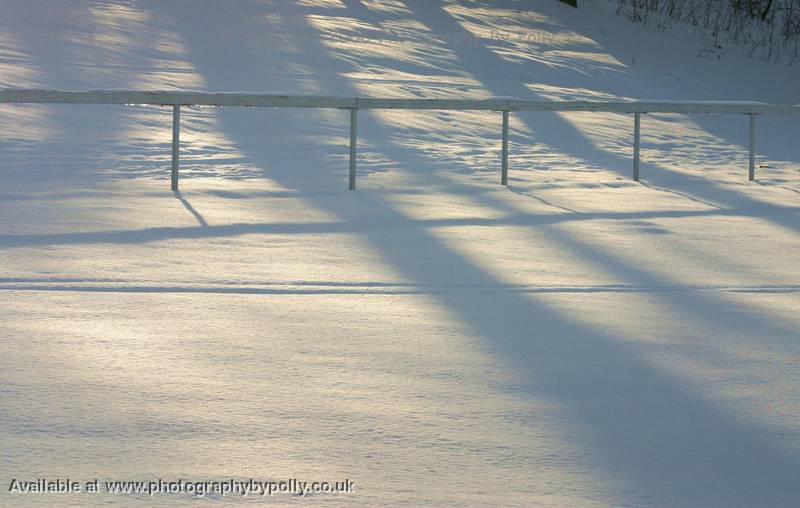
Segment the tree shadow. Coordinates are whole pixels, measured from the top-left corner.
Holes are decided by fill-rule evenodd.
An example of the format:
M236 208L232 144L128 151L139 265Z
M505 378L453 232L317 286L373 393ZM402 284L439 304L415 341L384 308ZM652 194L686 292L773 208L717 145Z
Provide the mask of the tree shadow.
M523 79L497 79L496 76L525 76L534 81L538 78L539 67L530 66L526 69L512 62L507 62L487 47L483 39L477 38L470 44L453 44L447 47L457 57L463 68L495 95L544 100L523 84ZM783 213L769 213L771 204L759 202L743 194L725 189L706 178L695 178L643 160L643 179L655 186L681 190L697 199L714 202L729 208L760 209L765 212L764 219L800 233L800 221ZM629 178L629 171L620 169L630 167L632 162L607 151L596 148L590 139L573 125L555 113L516 113L514 119L523 121L537 140L564 153L577 154L581 159L589 161L601 161L619 174ZM426 2L404 1L405 8L433 33L462 33L465 29L440 2ZM357 12L368 10L359 0L343 0ZM545 73L551 73L552 69L546 69Z
M775 446L758 428L710 405L678 379L660 371L619 343L619 339L556 312L537 292L505 291L488 293L455 290L436 293L436 300L484 338L488 347L524 379L524 391L556 400L572 423L588 430L573 437L578 445L594 451L597 463L574 463L575 468L595 469L614 475L625 488L625 493L656 500L656 504L719 505L791 504L799 493L795 483L800 467L796 456ZM385 262L418 287L505 287L500 279L434 235L430 228L443 225L508 224L538 226L565 221L611 218L623 220L657 216L686 217L754 212L777 223L793 224L792 211L746 198L703 181L692 181L700 186L699 198L691 188L686 197L725 203L725 210L591 214L530 215L520 213L501 200L471 192L469 196L507 214L504 219L462 219L412 220L377 192L337 196L328 200L302 189L287 191L334 215L338 220L328 223L230 224L210 227L186 199L175 195L198 221L199 227L43 235L10 235L0 240L4 246L52 245L62 243L136 243L174 238L203 238L253 233L331 233L358 230L384 258ZM185 37L192 57L211 89L228 90L240 79L291 84L289 63L296 63L287 48L261 48L240 36L268 13L268 4L230 4L223 8L164 2L152 4L151 11L168 16L175 30ZM670 282L642 270L634 270L586 243L549 228L546 235L566 251L579 252L625 279L653 288ZM496 95L532 95L509 80L493 81L487 69L514 72L516 68L498 60L488 48L478 47L478 65L473 67L468 48L457 49L455 67L464 67ZM221 127L250 158L262 162L266 135L258 117L251 111L250 128L242 129L240 114L220 112ZM361 114L376 150L400 155L405 164L431 167L431 160L393 142L392 130L374 114ZM567 152L575 152L576 141L591 146L580 131L547 114L547 124L559 127L555 133L535 131L545 142ZM408 2L415 20L453 31L461 28L440 5L422 7ZM704 294L690 297L664 297L671 305L691 309L698 322L724 304ZM741 313L729 326L758 325L769 334L792 333L729 304L728 311L713 319L721 322ZM308 65L324 67L337 55L311 37L302 51ZM297 186L294 163L284 168L271 168L265 175L290 189ZM359 94L343 73L326 75L326 85L348 96ZM582 150L586 159L608 160L613 168L626 167L630 162L599 150ZM347 2L348 10L356 18L381 20L358 2ZM432 174L418 178L422 184L455 187ZM343 173L322 175L325 185L343 184ZM295 120L294 113L274 113L274 122ZM346 69L357 70L360 61L350 59ZM364 215L380 227L364 227ZM336 131L321 124L316 130ZM110 290L109 286L95 285L96 290Z
M5 43L14 48L15 64L0 79L0 86L80 90L92 90L102 86L113 89L153 89L148 80L158 80L157 88L203 88L191 84L191 69L181 64L181 57L167 31L163 30L135 5L77 0L67 3L13 1L4 6L0 24ZM169 179L171 108L134 105L48 104L34 105L2 104L0 108L0 124L13 125L14 129L0 137L7 187L24 189L34 181L38 188L56 179L63 192L67 186L80 187L86 180L102 183L141 178ZM192 142L193 131L206 128L214 112L187 107L183 114L182 178L201 176L222 176L233 179L257 177L224 146L204 144L201 140ZM93 142L87 146L86 137Z
M593 450L598 463L572 464L578 468L595 469L611 475L623 485L623 493L667 505L791 505L800 493L796 483L800 467L796 456L773 445L757 427L711 405L677 379L662 372L620 344L617 338L561 315L539 298L513 293L486 294L452 291L435 295L438 302L483 337L488 348L524 379L524 391L556 400L570 421L585 430L575 437L577 445ZM343 192L340 198L326 200L304 195L313 205L337 217L342 224L357 223L367 212L373 222L391 226L363 230L370 245L378 250L386 263L414 284L443 285L458 283L491 286L503 285L495 276L398 211L378 193L361 193L348 197ZM213 89L229 88L226 68L259 61L260 52L230 35L231 28L247 26L251 19L262 19L269 9L266 5L238 4L213 11L213 23L228 28L217 35L209 31L202 12L187 18L187 11L177 3L151 4L153 10L170 17L189 46L195 64ZM224 130L251 157L258 160L261 155L253 149L263 143L258 131L235 125L237 114L219 116ZM706 185L695 195L736 208L765 209L771 206ZM425 2L431 9L408 6L420 23L443 23L447 31L459 28L439 6ZM565 150L571 150L582 135L572 127L559 125L560 136L546 135L544 141ZM247 67L247 71L267 83L273 74L281 74L281 67ZM289 189L297 186L291 172L270 170L268 176ZM783 209L776 209L772 220L797 230ZM355 96L357 92L341 75L332 87ZM330 58L330 49L319 43L313 49L316 60ZM497 95L522 95L522 90L510 81ZM561 237L556 240L572 249L592 248ZM626 278L655 280L643 272L626 271ZM478 62L494 59L490 51L478 47ZM369 142L389 147L379 130ZM377 124L373 115L366 115L370 129ZM600 261L613 267L616 261L607 257ZM482 69L467 69L481 79ZM584 156L601 155L589 150Z

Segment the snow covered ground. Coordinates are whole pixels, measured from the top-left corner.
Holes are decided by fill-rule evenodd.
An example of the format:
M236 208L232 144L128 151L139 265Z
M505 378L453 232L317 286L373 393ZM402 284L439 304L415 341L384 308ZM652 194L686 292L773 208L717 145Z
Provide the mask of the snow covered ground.
M274 504L345 506L567 505L596 506L793 506L800 500L800 268L800 118L758 118L757 182L747 183L746 117L649 115L643 117L642 183L630 181L632 117L612 114L512 114L510 186L499 186L499 112L363 111L359 117L359 191L347 192L347 111L188 108L183 115L181 193L170 193L168 176L171 112L157 107L0 105L0 506L153 505L153 497L100 494L21 494L7 491L12 479L141 480L353 480L354 494L271 497ZM657 33L614 16L612 5L583 2L577 11L554 1L252 0L225 3L145 0L5 0L0 18L0 87L238 90L395 97L512 97L550 99L752 100L800 104L799 69L750 60L731 49L722 59L698 58L703 41ZM158 504L197 504L189 494L158 496ZM255 502L257 498L211 496L216 501Z

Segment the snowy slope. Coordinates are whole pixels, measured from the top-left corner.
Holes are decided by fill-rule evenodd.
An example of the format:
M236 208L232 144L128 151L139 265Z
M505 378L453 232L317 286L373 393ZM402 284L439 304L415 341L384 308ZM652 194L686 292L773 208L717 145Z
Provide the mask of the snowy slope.
M792 506L800 496L799 251L800 119L758 118L758 181L747 183L746 118L648 115L643 119L642 183L630 182L632 118L608 114L512 114L511 185L499 186L500 113L371 111L359 115L359 191L347 192L347 111L188 108L183 114L181 194L168 191L170 110L151 107L0 105L0 436L0 480L68 477L85 480L179 479L354 480L356 493L299 498L278 494L270 502L353 506L545 505L554 506ZM730 52L721 60L696 57L704 41L653 32L619 18L605 1L575 9L550 1L255 0L234 2L5 0L0 18L0 87L238 90L395 97L513 97L551 99L751 100L800 104L799 69L756 61ZM152 505L147 496L17 494L2 488L0 506ZM196 504L192 495L164 495L157 504Z

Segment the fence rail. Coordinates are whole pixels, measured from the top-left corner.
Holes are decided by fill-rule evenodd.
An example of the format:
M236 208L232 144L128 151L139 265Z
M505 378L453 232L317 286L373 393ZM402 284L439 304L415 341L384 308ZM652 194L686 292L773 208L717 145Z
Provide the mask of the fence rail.
M508 185L508 131L509 113L514 111L573 112L596 112L634 114L633 180L639 181L641 115L648 113L707 114L740 114L749 116L749 180L755 180L755 119L756 115L800 116L800 105L779 105L756 102L696 102L642 101L534 101L511 98L467 99L413 99L287 95L264 93L161 91L100 90L90 91L73 91L26 89L0 89L0 104L90 104L153 105L173 107L172 166L172 190L178 190L179 164L180 108L186 106L309 108L350 109L350 155L349 190L355 190L356 182L357 111L363 109L452 110L471 111L481 110L502 112L501 184Z

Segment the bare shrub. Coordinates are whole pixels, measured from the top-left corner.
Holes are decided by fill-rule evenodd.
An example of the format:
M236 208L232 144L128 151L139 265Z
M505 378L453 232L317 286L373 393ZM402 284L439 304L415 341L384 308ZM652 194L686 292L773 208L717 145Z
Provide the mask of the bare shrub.
M676 23L687 23L711 38L711 48L716 51L721 48L722 42L749 46L749 55L766 60L793 63L800 55L800 0L610 0L618 3L617 12L636 22L652 25L663 31L670 29Z

